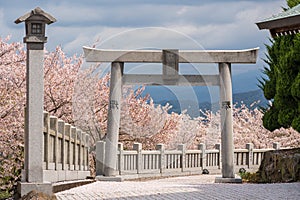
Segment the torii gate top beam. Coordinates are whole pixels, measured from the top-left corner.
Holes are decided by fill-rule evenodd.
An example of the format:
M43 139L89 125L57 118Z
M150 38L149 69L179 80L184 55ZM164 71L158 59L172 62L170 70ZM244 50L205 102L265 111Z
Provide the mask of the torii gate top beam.
M256 48L240 50L180 50L178 54L179 58L179 63L237 63L252 64L256 63L259 47ZM87 47L83 47L85 58L87 62L114 62L137 63L162 63L163 59L163 55L162 50L115 50L99 49Z

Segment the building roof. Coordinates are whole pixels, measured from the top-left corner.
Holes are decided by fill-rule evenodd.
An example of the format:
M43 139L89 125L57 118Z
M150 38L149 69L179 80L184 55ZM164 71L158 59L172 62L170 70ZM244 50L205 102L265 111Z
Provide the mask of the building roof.
M50 24L57 21L56 20L54 17L47 13L42 10L42 9L38 7L36 8L28 13L27 13L24 15L20 17L16 20L15 21L16 24L23 22L27 20L33 16L39 16L43 17L43 21L48 24Z
M300 4L296 6L294 6L294 7L280 13L276 15L270 16L272 17L267 18L264 20L262 21L271 21L280 19L294 16L300 15Z
M300 4L296 6L280 13L272 16L256 23L259 29L269 29L273 37L282 35L295 34L300 32Z

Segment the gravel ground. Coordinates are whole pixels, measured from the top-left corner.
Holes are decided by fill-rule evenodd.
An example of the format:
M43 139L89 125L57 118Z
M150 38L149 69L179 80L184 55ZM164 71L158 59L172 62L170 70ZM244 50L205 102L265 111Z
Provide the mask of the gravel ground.
M300 182L296 183L272 184L218 184L214 183L215 176L211 175L200 175L196 176L192 176L169 178L153 180L141 181L108 182L98 181L94 183L71 189L66 191L60 192L56 194L57 199L61 200L92 199L104 199L108 200L113 199L132 200L143 199L167 199L171 200L178 199L204 199L225 199L223 200L236 199L251 200L255 199L268 200L266 199L279 200L300 200Z

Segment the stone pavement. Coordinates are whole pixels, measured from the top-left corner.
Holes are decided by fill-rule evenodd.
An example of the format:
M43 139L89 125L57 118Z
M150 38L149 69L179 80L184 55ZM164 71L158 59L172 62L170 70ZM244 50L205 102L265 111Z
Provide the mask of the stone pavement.
M253 200L266 200L270 199L275 200L300 200L300 183L268 184L218 184L214 183L215 175L199 175L197 176L192 176L168 178L162 179L143 181L106 182L100 181L58 193L56 195L59 200L94 199L103 199L107 200L116 199L129 200L166 199L170 200L179 199L199 199L203 200L220 199L228 200L232 199Z

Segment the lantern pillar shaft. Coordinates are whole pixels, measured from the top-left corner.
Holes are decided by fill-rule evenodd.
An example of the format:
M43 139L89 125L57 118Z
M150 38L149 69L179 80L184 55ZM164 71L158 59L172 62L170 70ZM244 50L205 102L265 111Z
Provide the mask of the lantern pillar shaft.
M43 80L44 76L44 66L43 62L44 56L43 44L34 44L28 43L27 46L26 79L26 87L27 85L26 94L25 129L25 163L26 181L31 182L43 182L43 150L43 130L43 112L44 84ZM34 47L38 46L40 47L39 51L37 48L31 49L32 45Z

